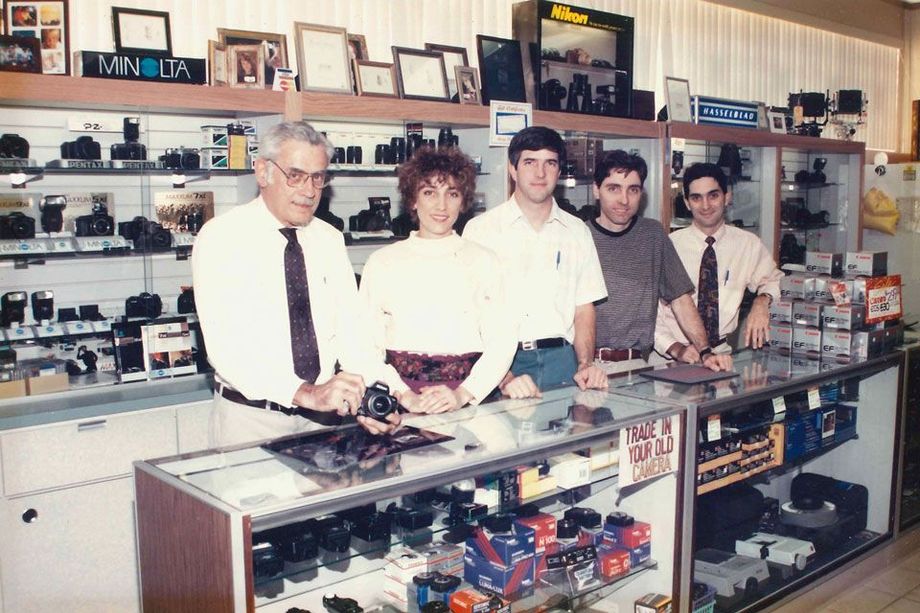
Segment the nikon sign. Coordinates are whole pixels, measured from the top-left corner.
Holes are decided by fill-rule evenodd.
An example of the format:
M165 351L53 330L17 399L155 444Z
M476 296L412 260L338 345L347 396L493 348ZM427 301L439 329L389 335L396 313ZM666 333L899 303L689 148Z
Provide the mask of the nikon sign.
M84 51L75 53L75 64L81 76L89 77L190 84L205 84L207 80L206 63L204 59L176 57L162 57L132 54Z

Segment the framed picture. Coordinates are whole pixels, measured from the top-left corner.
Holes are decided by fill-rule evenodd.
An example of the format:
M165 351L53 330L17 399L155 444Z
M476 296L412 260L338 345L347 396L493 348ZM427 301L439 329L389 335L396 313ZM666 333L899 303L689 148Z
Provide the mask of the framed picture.
M521 47L519 41L483 35L476 35L477 49L482 80L482 103L488 105L492 99L516 102L527 102L522 60Z
M393 46L392 51L397 75L400 97L407 99L446 101L450 100L443 54L439 52Z
M226 45L229 73L229 86L233 88L254 89L260 89L265 87L265 76L264 47L260 44L254 45Z
M352 94L354 90L349 57L349 46L345 28L296 22L294 25L297 59L302 91L320 91Z
M347 34L348 50L350 60L369 60L369 57L366 40L365 36L360 34Z
M172 56L172 51L169 16L168 12L145 10L112 6L112 13L115 49L117 53L151 54L155 55Z
M264 86L270 89L274 81L275 68L282 67L289 67L286 40L286 36L282 34L252 31L237 30L218 28L218 39L220 43L227 45L259 45L263 46L264 70Z
M758 130L769 130L769 120L767 114L767 110L766 106L764 102L757 102L758 106Z
M366 60L354 60L354 69L358 96L398 97L396 71L393 63L374 62Z
M780 112L770 110L766 112L771 133L783 134L787 134L786 125L786 118L785 114Z
M689 80L671 77L665 77L665 91L668 116L668 121L673 122L683 122L690 123L693 121L691 108Z
M219 87L225 87L229 85L227 53L227 49L225 45L213 40L208 40L208 47L209 85Z
M458 99L461 104L469 104L480 105L482 104L479 75L476 67L458 66L454 66L455 80L458 86Z
M10 36L32 38L39 40L41 72L45 74L70 74L69 28L68 21L68 0L3 0L3 11L4 33Z
M0 71L42 73L42 59L39 39L33 38L28 38L17 36L0 36Z
M424 48L429 51L441 52L444 58L445 68L448 79L448 87L451 100L457 99L458 89L454 69L456 66L467 67L469 66L467 54L467 49L460 47L426 43Z

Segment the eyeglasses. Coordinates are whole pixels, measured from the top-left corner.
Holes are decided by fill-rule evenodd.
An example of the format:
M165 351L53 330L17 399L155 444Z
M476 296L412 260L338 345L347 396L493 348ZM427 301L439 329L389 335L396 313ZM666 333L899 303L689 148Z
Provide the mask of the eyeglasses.
M292 169L287 172L273 160L269 160L284 176L289 187L296 188L302 188L309 180L315 189L321 189L330 183L332 176L325 171L310 173L303 172L297 169Z

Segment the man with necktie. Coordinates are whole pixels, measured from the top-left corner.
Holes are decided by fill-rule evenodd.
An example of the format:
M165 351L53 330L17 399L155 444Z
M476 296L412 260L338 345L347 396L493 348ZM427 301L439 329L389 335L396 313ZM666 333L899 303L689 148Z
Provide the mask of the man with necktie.
M691 226L672 233L670 237L689 276L696 281L696 303L707 334L709 345L714 352L730 352L731 348L725 338L737 329L741 303L746 289L758 295L753 302L741 340L741 345L760 348L768 341L769 307L772 301L780 299L779 282L782 276L770 253L760 239L752 233L725 223L725 212L732 199L725 174L719 166L709 163L696 163L686 170L683 179L684 196L693 217ZM685 361L696 361L698 351L686 340L669 306L659 308L655 336L655 347L660 353Z
M260 156L255 163L255 177L261 191L257 198L209 221L197 236L192 261L197 311L211 364L215 370L215 401L210 423L209 443L214 448L294 434L315 428L326 416L355 414L365 393L365 382L382 378L382 366L373 359L360 310L354 275L340 231L313 216L329 178L327 168L333 148L323 135L302 121L276 124L260 140ZM359 415L358 422L373 434L394 429L399 417L393 414L387 424Z

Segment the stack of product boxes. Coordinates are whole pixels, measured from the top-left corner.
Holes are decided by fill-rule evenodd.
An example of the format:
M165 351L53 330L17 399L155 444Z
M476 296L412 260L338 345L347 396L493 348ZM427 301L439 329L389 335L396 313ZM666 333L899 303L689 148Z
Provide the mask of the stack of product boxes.
M781 299L772 303L770 309L770 347L814 358L867 358L876 356L894 347L903 335L903 327L880 324L873 326L866 326L866 287L876 279L887 276L887 252L849 252L845 255L837 253L807 252L806 257L806 273L787 275L781 281Z
M517 522L509 515L497 515L484 520L482 524L466 542L466 550L464 556L464 577L472 586L501 596L513 600L528 596L533 593L536 536L534 528L524 523Z
M255 127L249 120L223 125L207 125L201 126L202 137L201 164L202 169L247 170L254 168L254 162L258 155L258 140Z
M630 515L620 512L613 512L607 516L603 531L603 540L598 550L599 570L602 577L607 580L627 574L630 570L648 561L651 556L651 525L645 522L637 521Z

